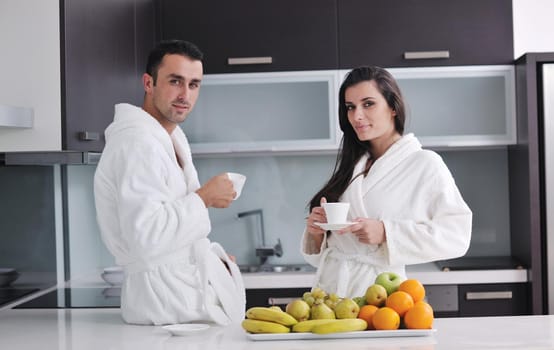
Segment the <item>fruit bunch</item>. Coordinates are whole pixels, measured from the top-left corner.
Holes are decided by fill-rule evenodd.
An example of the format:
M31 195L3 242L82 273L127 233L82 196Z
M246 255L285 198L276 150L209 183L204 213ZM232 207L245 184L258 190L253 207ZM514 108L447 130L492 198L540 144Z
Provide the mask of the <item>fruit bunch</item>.
M247 310L245 319L242 323L243 328L250 333L271 333L310 332L320 334L366 330L393 330L401 328L418 329L431 329L434 317L432 307L424 301L425 290L422 284L414 279L402 280L398 274L387 272L377 276L374 283L368 287L364 296L352 298L341 298L334 293L329 294L320 288L315 288L310 292L304 293L302 297L288 303L284 312L279 306L265 307L253 307Z
M428 329L432 328L434 317L433 307L424 300L425 296L425 288L418 280L414 279L403 280L395 273L386 272L377 276L374 284L368 287L364 296L366 304L361 307L358 317L364 319L368 324L368 329L385 330L395 330L400 328L415 329Z

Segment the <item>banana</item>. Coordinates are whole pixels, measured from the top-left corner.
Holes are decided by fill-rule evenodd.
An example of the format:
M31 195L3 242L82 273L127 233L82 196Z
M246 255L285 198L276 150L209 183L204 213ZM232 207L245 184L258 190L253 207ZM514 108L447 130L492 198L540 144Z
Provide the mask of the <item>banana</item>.
M324 324L335 320L333 319L313 319L315 320L310 320L302 321L296 324L292 327L292 331L295 332L311 332L314 327L318 325Z
M326 323L318 325L312 328L312 333L321 334L337 333L342 332L361 331L367 329L367 323L364 319L340 319L332 320Z
M251 333L290 333L290 328L280 324L272 322L250 319L246 319L242 321L242 328Z
M294 317L283 311L270 308L266 307L253 307L248 309L245 316L249 319L253 319L257 320L268 321L278 323L285 326L290 326L294 325L298 322Z

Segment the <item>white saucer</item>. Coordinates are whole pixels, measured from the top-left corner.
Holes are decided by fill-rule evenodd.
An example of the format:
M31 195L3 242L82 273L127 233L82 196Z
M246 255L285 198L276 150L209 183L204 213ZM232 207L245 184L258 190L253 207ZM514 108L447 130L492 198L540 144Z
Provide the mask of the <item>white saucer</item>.
M331 224L327 223L321 223L315 222L313 223L317 225L320 227L325 230L331 230L331 231L335 230L339 230L346 227L351 225L355 223L354 222L338 223Z
M172 324L161 327L166 330L173 335L178 336L185 336L194 334L208 329L211 327L207 324L203 324L197 323L198 324L189 323L187 324Z

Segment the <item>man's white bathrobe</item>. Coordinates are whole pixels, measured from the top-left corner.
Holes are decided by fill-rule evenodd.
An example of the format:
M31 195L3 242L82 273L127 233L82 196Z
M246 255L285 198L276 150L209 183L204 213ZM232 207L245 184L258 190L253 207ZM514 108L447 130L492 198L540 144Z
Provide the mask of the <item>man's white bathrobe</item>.
M104 243L116 259L117 264L123 266L125 274L121 297L122 316L126 322L138 324L157 324L182 323L201 320L224 324L241 321L244 317L245 295L242 278L238 267L232 262L219 244L210 242L207 237L211 229L208 211L203 201L195 192L200 186L187 139L178 126L170 136L159 122L142 109L128 104L117 104L115 108L114 122L105 130L106 144L95 174L94 189L97 218ZM222 260L228 264L231 274L226 268ZM177 155L183 168L178 165Z
M350 202L349 221L358 217L381 220L384 224L387 242L377 245L361 244L353 233L340 235L332 233L323 240L321 247L315 247L310 235L304 232L302 242L302 252L306 261L318 268L314 287L318 286L328 292L334 292L343 297L363 296L368 286L374 283L375 278L380 272L393 271L406 279L405 266L461 256L468 250L471 234L472 212L464 201L449 170L439 155L432 151L422 149L419 142L413 134L407 134L397 141L372 165L367 176L357 176L339 200L343 202ZM356 165L353 177L362 172L368 159L365 155Z

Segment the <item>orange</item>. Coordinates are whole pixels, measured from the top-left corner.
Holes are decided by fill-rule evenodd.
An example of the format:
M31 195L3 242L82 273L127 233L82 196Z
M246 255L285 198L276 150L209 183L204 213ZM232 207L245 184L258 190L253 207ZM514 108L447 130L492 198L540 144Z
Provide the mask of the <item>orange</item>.
M409 310L406 313L403 320L406 328L411 329L431 329L434 320L433 311L427 304L418 304L413 307Z
M432 314L434 312L432 306L426 302L424 301L419 301L415 303L414 302L414 306L416 306L420 305L425 307L429 309Z
M398 289L399 291L403 291L406 292L412 296L414 303L423 300L425 297L425 289L421 282L415 279L407 279L401 283Z
M390 308L385 306L378 309L374 314L372 318L372 323L376 330L395 330L399 328L400 324L400 317L397 312Z
M375 313L379 308L377 306L373 305L365 305L361 307L357 317L366 321L368 325L367 329L375 329L374 325L373 327L372 319Z
M386 302L386 306L391 308L398 313L400 317L403 317L406 312L414 306L414 302L410 294L406 292L402 291L396 291L387 297Z

